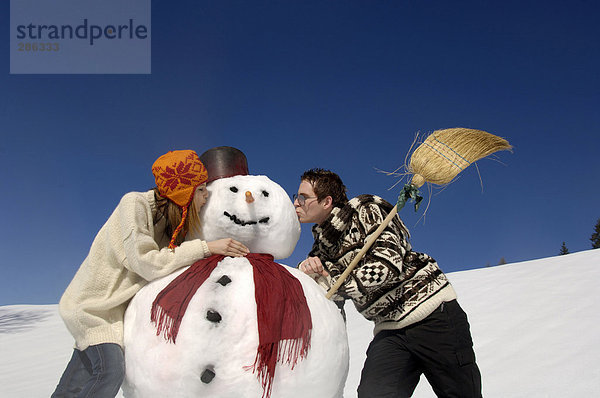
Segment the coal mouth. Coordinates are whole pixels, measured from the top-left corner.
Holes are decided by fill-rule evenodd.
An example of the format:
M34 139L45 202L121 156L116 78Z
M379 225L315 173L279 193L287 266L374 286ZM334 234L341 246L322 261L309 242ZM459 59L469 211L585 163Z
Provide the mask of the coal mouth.
M266 217L261 219L258 221L250 221L240 220L236 215L232 215L230 214L226 211L224 211L224 215L227 217L236 224L243 226L249 225L264 224L268 223L270 217Z

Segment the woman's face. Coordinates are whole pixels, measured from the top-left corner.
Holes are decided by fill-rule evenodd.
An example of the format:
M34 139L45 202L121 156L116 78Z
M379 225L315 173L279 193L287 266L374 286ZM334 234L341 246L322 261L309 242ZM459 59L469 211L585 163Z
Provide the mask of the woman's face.
M197 209L199 209L206 204L206 203L208 196L208 192L206 188L206 183L204 183L197 187L193 200Z

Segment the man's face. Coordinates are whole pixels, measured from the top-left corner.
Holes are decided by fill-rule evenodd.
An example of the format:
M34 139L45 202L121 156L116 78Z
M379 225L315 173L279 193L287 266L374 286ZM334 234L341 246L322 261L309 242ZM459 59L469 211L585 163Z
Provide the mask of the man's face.
M304 204L300 206L300 201L297 197L294 201L295 210L299 220L302 223L314 223L319 224L327 218L331 212L332 207L330 203L331 201L326 198L319 202L313 188L312 184L303 180L299 186L297 195L298 197L302 196L304 199Z

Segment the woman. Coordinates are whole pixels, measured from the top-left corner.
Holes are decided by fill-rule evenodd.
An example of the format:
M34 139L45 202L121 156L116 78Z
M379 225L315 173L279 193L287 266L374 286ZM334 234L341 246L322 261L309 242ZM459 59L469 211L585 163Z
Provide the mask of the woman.
M170 151L157 159L152 168L157 187L144 193L132 192L124 195L119 204L97 235L86 258L60 300L59 308L61 316L75 340L75 349L52 397L113 397L117 394L124 377L125 369L123 350L123 317L129 300L148 282L169 274L179 268L190 265L199 259L215 254L230 256L244 256L250 251L242 244L232 239L224 239L208 242L198 239L182 242L188 231L199 228L198 210L206 203L208 193L206 189L207 172L194 150Z

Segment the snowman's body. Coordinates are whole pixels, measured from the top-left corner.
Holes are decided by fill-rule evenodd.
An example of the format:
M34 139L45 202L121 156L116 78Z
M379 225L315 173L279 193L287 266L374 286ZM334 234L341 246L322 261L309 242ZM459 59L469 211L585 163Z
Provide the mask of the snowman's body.
M151 305L158 294L185 269L148 284L133 298L125 315L125 336L126 380L123 387L126 397L215 397L224 398L263 397L264 389L252 368L255 361L259 339L252 263L244 257L237 258L225 257L193 296L184 315L175 344L167 341L162 335L157 336L156 327L150 320ZM267 253L281 259L290 255L298 239L300 230L292 204L281 187L264 176L237 176L218 180L209 184L210 199L201 212L202 236L208 241L230 236L244 243L254 252ZM293 370L289 364L278 362L273 380L271 398L309 397L330 398L341 397L348 369L348 349L345 325L338 308L324 296L324 292L312 279L296 269L285 267L302 285L311 316L313 329L310 348L306 357L298 360Z

